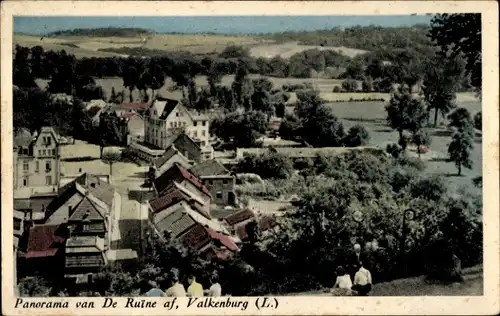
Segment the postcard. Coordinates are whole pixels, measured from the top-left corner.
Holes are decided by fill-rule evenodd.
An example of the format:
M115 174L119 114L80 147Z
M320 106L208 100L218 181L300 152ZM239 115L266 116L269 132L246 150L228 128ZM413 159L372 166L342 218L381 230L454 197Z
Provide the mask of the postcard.
M484 315L500 313L499 236L499 192L498 3L491 1L358 1L354 2L238 1L193 2L143 1L6 1L1 3L2 69L1 79L2 261L2 313L8 315L385 315L389 314Z

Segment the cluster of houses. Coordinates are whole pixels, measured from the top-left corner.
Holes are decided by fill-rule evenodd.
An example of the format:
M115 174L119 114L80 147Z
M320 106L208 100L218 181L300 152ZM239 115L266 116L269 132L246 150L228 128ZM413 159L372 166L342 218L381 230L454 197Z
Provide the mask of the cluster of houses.
M16 277L36 275L48 275L53 278L63 278L69 282L78 283L90 273L98 271L111 260L134 260L138 255L131 249L117 249L119 230L118 220L121 208L121 197L109 182L109 177L92 175L84 173L64 185L61 175L60 138L52 127L42 127L40 131L32 133L26 130L21 131L15 135L13 152L14 162L14 248L16 264Z
M123 136L127 144L124 154L149 164L154 174L150 199L144 202L148 209L147 232L165 241L175 239L201 255L214 260L224 260L240 250L241 243L250 237L249 226L264 231L274 228L276 221L271 217L262 215L243 206L238 199L235 190L236 176L215 159L209 131L209 118L204 114L189 112L179 101L159 98L150 105L139 103L116 105L112 107L104 103L94 102L89 108L100 106L96 116L112 111L124 124ZM41 274L53 278L58 278L71 285L91 283L92 275L111 262L129 263L138 258L138 249L122 249L120 243L120 217L122 197L114 188L108 175L96 175L84 173L68 180L61 176L61 138L52 127L43 127L34 133L24 130L15 134L14 141L14 246L16 265L16 278Z

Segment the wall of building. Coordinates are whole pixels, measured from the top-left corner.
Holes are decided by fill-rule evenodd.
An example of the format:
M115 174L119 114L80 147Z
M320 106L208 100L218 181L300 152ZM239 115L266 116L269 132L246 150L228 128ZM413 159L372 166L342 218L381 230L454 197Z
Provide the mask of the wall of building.
M209 177L202 177L203 182L210 192L213 198L212 203L226 205L231 204L236 202L235 185L235 178L231 176L222 176L218 177L213 176Z
M200 190L190 182L186 180L185 180L180 183L180 184L188 190L193 192L197 194L204 202L206 205L206 203L210 204L211 198L203 192Z

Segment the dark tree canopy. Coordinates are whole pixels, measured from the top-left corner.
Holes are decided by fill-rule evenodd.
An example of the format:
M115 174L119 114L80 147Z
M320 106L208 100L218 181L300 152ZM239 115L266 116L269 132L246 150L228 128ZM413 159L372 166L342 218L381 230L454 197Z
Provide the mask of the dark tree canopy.
M481 14L475 13L466 13L462 14L443 14L435 16L431 23L431 28L429 32L429 36L441 49L447 56L454 58L462 54L467 60L466 70L471 76L471 82L477 89L481 89L482 73L482 58L481 25Z

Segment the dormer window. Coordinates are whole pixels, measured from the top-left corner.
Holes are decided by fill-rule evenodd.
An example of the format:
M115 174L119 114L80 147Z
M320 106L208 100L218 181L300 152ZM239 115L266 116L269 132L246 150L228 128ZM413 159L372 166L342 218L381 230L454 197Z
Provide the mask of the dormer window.
M28 155L28 149L27 148L23 148L23 155Z

